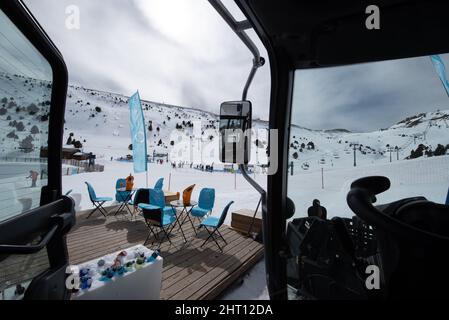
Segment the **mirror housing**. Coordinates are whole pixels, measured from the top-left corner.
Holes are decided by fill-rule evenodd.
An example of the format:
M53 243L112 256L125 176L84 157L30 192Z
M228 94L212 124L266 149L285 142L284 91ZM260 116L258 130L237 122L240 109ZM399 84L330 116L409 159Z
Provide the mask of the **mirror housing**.
M221 104L220 111L220 159L224 163L249 164L251 153L251 139L252 117L252 105L250 101L235 101L231 102L225 102Z

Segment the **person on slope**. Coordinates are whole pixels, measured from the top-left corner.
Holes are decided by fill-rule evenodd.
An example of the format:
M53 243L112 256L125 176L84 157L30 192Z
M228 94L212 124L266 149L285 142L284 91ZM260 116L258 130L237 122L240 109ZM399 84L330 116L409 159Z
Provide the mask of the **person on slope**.
M327 219L327 212L326 208L320 205L320 201L318 199L314 199L311 207L308 208L308 216L311 217L313 216L318 217L322 219Z
M25 178L27 179L31 178L31 188L36 187L36 184L39 173L33 170L30 170L30 175L27 177Z

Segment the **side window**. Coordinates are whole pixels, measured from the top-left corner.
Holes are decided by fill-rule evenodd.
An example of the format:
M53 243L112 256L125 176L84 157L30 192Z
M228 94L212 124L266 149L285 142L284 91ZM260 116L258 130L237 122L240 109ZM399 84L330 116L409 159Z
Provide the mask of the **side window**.
M52 84L52 70L48 62L34 47L4 13L0 10L0 222L39 206L40 200L41 188L47 184L47 160L46 156Z
M362 177L379 175L388 177L391 182L390 189L378 195L376 205L387 204L404 198L420 196L437 203L445 203L448 191L449 171L449 116L448 97L430 56L337 67L296 71L292 110L292 121L289 150L288 196L295 202L296 208L295 218L318 216L329 219L336 217L351 218L354 214L347 204L346 196L353 181ZM449 66L449 54L439 55L445 64Z

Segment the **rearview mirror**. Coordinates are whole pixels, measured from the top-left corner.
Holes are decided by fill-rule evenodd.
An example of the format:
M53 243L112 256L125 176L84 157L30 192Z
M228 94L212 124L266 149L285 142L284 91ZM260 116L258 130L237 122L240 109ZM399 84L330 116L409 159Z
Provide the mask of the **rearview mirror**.
M223 102L220 108L220 158L221 162L225 163L248 164L250 160L251 135L252 117L252 106L250 101L237 101L233 102Z

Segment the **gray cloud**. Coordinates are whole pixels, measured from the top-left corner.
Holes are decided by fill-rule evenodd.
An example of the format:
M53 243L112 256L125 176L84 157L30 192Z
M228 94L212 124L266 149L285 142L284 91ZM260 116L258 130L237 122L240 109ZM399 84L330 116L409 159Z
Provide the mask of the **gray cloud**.
M362 64L345 67L330 68L315 70L304 70L296 72L293 107L293 122L299 125L317 129L344 128L356 131L374 130L388 127L409 116L422 112L449 109L449 100L428 56L417 58ZM441 55L447 65L449 65L449 55Z
M143 99L180 105L193 106L218 113L221 101L239 99L251 65L252 58L250 53L214 10L207 1L164 0L25 0L25 2L60 50L65 58L69 71L71 82L90 88L131 95L138 88ZM255 116L267 119L269 110L269 68L268 63L256 77L249 93L249 97L253 102ZM65 26L65 8L69 5L77 5L80 10L81 30L68 30ZM239 19L243 17L236 7L232 0L223 1ZM253 31L251 35L261 49L263 47ZM267 56L262 49L262 55Z
M69 69L71 81L87 87L130 95L138 88L143 99L199 108L217 113L222 101L239 99L251 65L252 58L249 52L217 14L206 0L24 0L64 55ZM296 75L292 116L294 124L317 129L346 128L355 131L373 130L388 127L407 116L426 111L449 108L448 98L428 57L357 65L348 67L298 71ZM248 97L253 103L255 118L268 119L270 88L270 74L268 63L256 76ZM65 29L65 7L72 4L79 6L81 15L81 29L77 31ZM238 19L244 18L232 0L223 1ZM263 56L268 57L255 33L251 31L250 35L259 47ZM449 67L449 57L444 55L445 62Z

